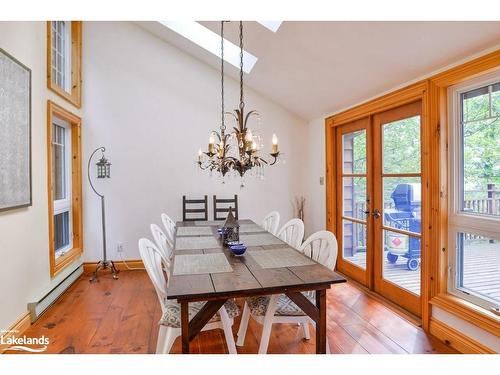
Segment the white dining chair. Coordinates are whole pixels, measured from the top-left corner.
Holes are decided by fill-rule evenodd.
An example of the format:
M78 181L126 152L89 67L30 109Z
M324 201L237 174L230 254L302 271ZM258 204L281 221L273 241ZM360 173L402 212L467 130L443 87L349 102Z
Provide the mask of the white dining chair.
M280 214L276 211L273 211L268 214L265 217L262 222L262 228L274 235L276 235L278 230L280 218Z
M299 248L302 244L304 233L304 222L300 219L296 218L292 219L286 223L284 225L279 231L276 236L291 246L296 249L300 249Z
M322 230L313 234L306 239L299 249L300 252L331 270L335 268L338 252L338 244L335 235L329 231Z
M166 262L170 265L173 251L169 244L168 237L159 226L155 224L151 224L150 229L157 246L161 252L163 257Z
M174 240L176 225L174 221L167 215L167 214L163 213L161 215L161 219L166 231L167 238L169 245L173 250L174 247Z
M267 353L272 324L277 323L291 323L300 324L303 330L303 335L305 339L310 340L309 323L315 324L315 322L308 316L291 300L284 294L278 295L250 297L246 299L242 316L237 336L237 346L243 346L250 316L258 323L263 325L262 335L261 336L258 353L263 354ZM321 264L333 270L335 266L337 257L338 249L337 241L335 237L331 232L325 231L319 231L310 236L300 247L299 251ZM308 291L303 293L305 297L315 304L315 291ZM327 353L330 353L330 347L327 338Z
M139 247L140 255L149 276L153 284L160 302L162 311L156 349L157 354L164 354L169 353L174 342L177 337L181 336L181 330L180 305L174 300L167 300L167 285L169 272L165 273L162 270L170 266L164 262L161 252L153 242L145 238L139 239ZM217 329L223 329L229 353L232 354L237 354L232 329L234 318L239 315L239 309L233 300L228 300L205 326L202 331ZM195 302L189 304L189 319L191 320L202 308L205 302Z

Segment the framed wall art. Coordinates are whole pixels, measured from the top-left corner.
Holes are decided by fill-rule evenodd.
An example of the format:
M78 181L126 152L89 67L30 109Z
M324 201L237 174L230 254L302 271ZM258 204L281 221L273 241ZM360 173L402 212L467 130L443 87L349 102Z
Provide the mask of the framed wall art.
M2 49L0 47L0 211L30 206L32 202L31 157L31 70Z

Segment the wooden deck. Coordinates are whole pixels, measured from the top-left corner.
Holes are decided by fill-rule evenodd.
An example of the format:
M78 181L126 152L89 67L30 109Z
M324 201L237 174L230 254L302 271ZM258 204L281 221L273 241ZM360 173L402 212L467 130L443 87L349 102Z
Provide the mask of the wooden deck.
M500 301L500 246L498 243L492 244L484 244L472 245L467 247L464 255L464 281L463 286L476 292L495 300ZM420 294L420 271L411 271L406 268L406 258L399 258L395 264L388 263L384 255L384 278L416 294ZM357 253L354 257L345 259L359 266L364 268L366 264L365 253Z
M492 244L483 244L469 247L465 252L464 257L464 287L472 290L485 296L500 302L500 242Z

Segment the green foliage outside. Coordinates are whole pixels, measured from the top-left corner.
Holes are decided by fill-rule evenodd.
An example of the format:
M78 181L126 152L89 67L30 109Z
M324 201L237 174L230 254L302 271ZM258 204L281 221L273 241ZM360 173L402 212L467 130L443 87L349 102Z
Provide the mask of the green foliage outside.
M489 94L480 95L463 100L463 132L464 146L463 150L464 186L464 200L487 199L487 184L496 184L497 198L500 198L500 91L493 91L490 98ZM384 173L405 173L420 172L420 116L410 118L383 125L383 157ZM353 173L366 173L366 135L365 131L358 131L353 138ZM420 182L420 178L411 178L384 178L384 203L392 203L390 196L396 185L400 183ZM356 195L355 200L358 202L366 200L366 178L356 178Z
M464 156L464 180L465 200L470 199L483 199L487 197L487 184L495 184L500 196L500 91L492 92L490 105L489 95L480 95L463 101L463 124L464 146L463 152Z

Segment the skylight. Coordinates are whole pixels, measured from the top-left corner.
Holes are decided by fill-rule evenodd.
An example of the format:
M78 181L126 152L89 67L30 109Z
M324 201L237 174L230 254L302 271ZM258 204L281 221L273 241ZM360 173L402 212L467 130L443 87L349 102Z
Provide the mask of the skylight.
M273 32L277 32L283 21L256 21L260 24L268 29Z
M221 42L220 35L214 32L200 24L194 21L158 21L163 25L220 58L221 56ZM240 67L240 48L226 39L224 41L224 61L238 68ZM243 71L248 74L251 71L258 59L258 58L244 50L243 53Z

